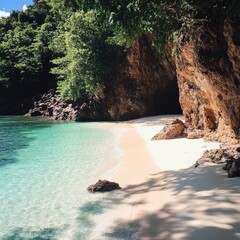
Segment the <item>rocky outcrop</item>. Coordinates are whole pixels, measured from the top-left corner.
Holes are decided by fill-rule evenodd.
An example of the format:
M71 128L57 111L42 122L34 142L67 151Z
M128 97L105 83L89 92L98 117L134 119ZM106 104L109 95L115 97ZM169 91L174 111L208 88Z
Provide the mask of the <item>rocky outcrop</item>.
M33 107L27 112L26 116L45 116L51 119L56 120L78 121L93 120L110 120L106 111L105 105L103 100L99 100L99 96L93 96L89 98L74 101L72 100L63 100L54 90L50 90L50 91L44 94L38 96L33 99Z
M203 155L200 159L197 160L198 164L202 164L206 162L209 163L224 163L229 159L233 159L231 158L238 159L240 158L240 145L224 146L223 145L218 149L214 149L205 151Z
M157 134L151 139L153 140L157 140L172 139L180 137L186 137L186 136L185 132L186 128L185 124L180 120L178 119L176 119L174 120L168 124L164 126L164 128Z
M220 149L214 149L205 151L203 155L200 159L198 159L195 165L195 167L206 162L209 163L216 163L220 164L225 163L223 167L223 169L227 171L227 173L228 177L232 178L233 177L239 177L240 175L240 145L230 146L224 146L222 145Z
M118 183L112 182L105 180L99 180L96 184L90 185L87 189L88 191L93 193L98 192L107 192L115 190L121 189L121 188Z
M227 21L223 22L219 21L214 23L203 23L197 26L193 35L183 33L179 38L179 56L176 61L178 82L180 94L180 102L186 122L189 124L188 131L189 138L203 137L208 140L216 140L231 143L236 143L236 138L239 138L240 128L240 66L239 62L240 58L240 26L239 22L233 22Z
M38 96L33 99L33 104L34 104L33 108L30 109L26 115L27 116L46 116L52 119L57 120L76 120L77 111L78 107L73 101L65 101L61 99L59 95L56 94L54 90L50 90L49 92Z

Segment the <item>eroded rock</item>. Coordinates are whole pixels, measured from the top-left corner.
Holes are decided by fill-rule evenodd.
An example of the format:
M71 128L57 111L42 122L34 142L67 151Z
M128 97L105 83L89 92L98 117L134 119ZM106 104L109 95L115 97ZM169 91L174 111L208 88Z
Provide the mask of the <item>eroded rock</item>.
M65 101L61 99L59 95L56 94L54 90L51 90L47 93L43 94L36 97L33 108L29 110L26 116L46 116L52 119L57 120L76 120L77 111L74 109L73 105L73 101Z
M151 139L153 140L157 140L172 139L180 137L184 137L185 135L185 131L186 127L184 123L180 120L179 119L175 119L164 127L163 130L162 130Z
M197 160L198 164L203 164L204 162L215 163L221 164L226 162L227 160L232 159L236 159L240 158L240 150L239 152L240 145L236 145L228 146L220 145L222 146L218 149L216 149L206 150L201 158Z
M236 177L240 176L240 148L239 144L234 146L223 146L219 149L208 150L204 152L203 156L199 159L197 161L195 165L196 168L199 164L203 164L205 162L217 163L220 164L225 163L222 170L226 170L228 174L228 177L233 178L231 177Z

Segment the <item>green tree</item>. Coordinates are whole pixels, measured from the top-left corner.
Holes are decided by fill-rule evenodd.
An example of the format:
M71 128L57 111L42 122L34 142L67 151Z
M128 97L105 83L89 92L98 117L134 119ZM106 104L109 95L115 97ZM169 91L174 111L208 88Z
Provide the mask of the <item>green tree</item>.
M240 1L234 0L181 0L177 1L173 0L153 0L149 1L143 0L112 0L108 1L100 0L76 0L80 8L86 11L93 9L96 11L96 15L99 20L107 19L115 34L115 40L120 43L124 42L128 42L134 38L143 34L150 34L156 38L155 44L158 49L163 50L166 43L173 39L180 29L194 27L196 23L208 20L209 21L219 19L240 17L240 13L239 9L240 5Z
M110 34L109 30L98 25L95 19L95 14L91 11L86 13L80 12L75 12L66 22L64 31L60 31L57 38L55 40L55 53L59 48L59 53L63 53L62 57L57 58L52 62L57 65L52 71L53 73L58 75L59 80L58 88L63 98L75 99L83 97L86 97L98 92L101 86L102 77L105 71L109 71L108 64L109 57L105 55L113 48L106 41Z
M30 7L25 11L16 11L11 14L9 18L3 19L0 23L0 84L3 85L9 89L12 89L19 94L34 94L49 87L54 85L53 75L50 74L50 69L52 65L51 60L51 56L52 54L49 45L51 41L51 36L57 24L49 20L48 16L50 9L46 2L42 1Z

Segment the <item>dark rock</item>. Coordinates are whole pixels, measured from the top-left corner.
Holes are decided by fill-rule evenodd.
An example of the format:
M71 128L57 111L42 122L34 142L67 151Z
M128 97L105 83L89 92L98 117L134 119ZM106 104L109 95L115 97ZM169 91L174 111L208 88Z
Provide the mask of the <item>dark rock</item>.
M240 176L240 159L232 159L232 160L227 162L228 177L231 178Z
M231 159L227 159L225 165L223 166L223 170L226 170L228 173L231 168L234 161L234 158L229 158Z
M49 92L38 96L34 98L34 104L33 108L29 110L26 116L46 116L54 120L76 120L76 111L75 106L73 101L67 101L63 100L56 94L54 90L50 90Z
M41 110L40 110L36 108L37 109L32 109L28 112L27 116L41 116L42 115Z
M226 170L228 174L228 177L232 178L235 177L240 176L240 160L239 145L234 145L232 146L223 146L219 149L208 150L204 152L203 156L196 162L195 166L201 164L205 162L217 163L220 164L225 163L222 170Z
M240 158L240 154L237 150L239 147L239 145L225 146L221 145L220 149L214 149L205 151L203 155L200 159L197 160L198 164L202 164L205 162L216 163L221 164L231 160L232 159L236 159Z
M88 191L93 193L98 192L106 192L115 190L120 189L121 189L121 188L118 183L112 182L105 180L99 180L96 184L90 185L87 189Z

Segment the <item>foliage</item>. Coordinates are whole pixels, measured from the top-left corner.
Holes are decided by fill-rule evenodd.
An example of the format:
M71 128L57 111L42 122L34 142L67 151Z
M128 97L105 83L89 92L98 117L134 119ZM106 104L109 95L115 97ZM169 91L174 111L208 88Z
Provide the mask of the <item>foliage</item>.
M42 89L50 85L50 77L49 72L50 64L50 50L48 47L51 33L49 32L54 28L53 23L47 22L47 15L50 7L44 2L40 3L30 7L25 11L16 11L12 12L9 18L6 18L0 21L0 53L1 51L0 60L0 83L5 85L5 87L13 89L17 92L23 91L23 93L30 91L37 92L40 85Z
M106 42L111 35L108 24L104 26L96 21L93 11L86 13L77 10L77 6L75 0L35 0L33 5L28 7L27 11L16 11L11 13L10 17L0 21L0 84L12 89L28 91L40 91L55 85L56 80L58 80L58 89L62 97L74 99L91 95L97 92L101 88L103 75L111 70L110 66L114 66L114 60L112 56L113 46Z
M64 98L69 98L74 99L78 98L87 94L93 94L99 87L101 77L99 73L98 64L98 60L99 54L97 46L101 40L102 34L102 30L96 26L93 12L89 12L85 14L82 12L76 12L70 17L69 21L65 23L65 29L64 33L60 37L64 43L65 51L66 54L63 57L55 59L53 62L57 65L52 71L54 73L59 75L60 82L59 83L59 90L61 94ZM60 39L56 39L58 44L59 40Z
M239 9L240 5L240 1L236 0L177 0L179 1L171 0L153 0L149 1L143 0L111 0L107 1L103 0L76 0L80 8L86 11L93 9L97 12L96 17L101 21L107 19L115 34L115 41L122 43L131 41L135 37L144 34L151 34L156 37L155 45L159 50L164 51L165 44L174 38L174 37L182 27L187 28L194 26L194 23L201 21L221 19L229 17L231 18L240 17L240 13Z
M170 41L174 42L180 30L184 28L189 29L198 22L216 20L222 21L226 18L236 19L240 17L240 1L236 0L178 0L153 0L149 1L141 0L34 0L34 4L24 11L15 11L11 13L10 17L0 20L0 87L12 89L17 93L22 92L23 95L29 92L33 94L46 90L57 85L62 97L74 99L88 96L96 93L103 87L104 77L114 70L116 62L116 45L128 46L132 39L143 34L151 34L155 39L154 46L161 51L165 51L165 44Z
M106 69L106 60L104 58L111 47L106 42L106 40L109 35L108 29L100 28L95 21L95 15L92 11L85 13L81 12L77 12L71 15L70 19L65 24L65 28L62 34L59 34L55 40L54 49L61 49L61 51L66 53L61 57L54 60L52 62L58 66L52 69L52 72L59 75L59 90L63 98L75 99L96 93L100 87L102 77ZM60 42L65 44L59 44Z

